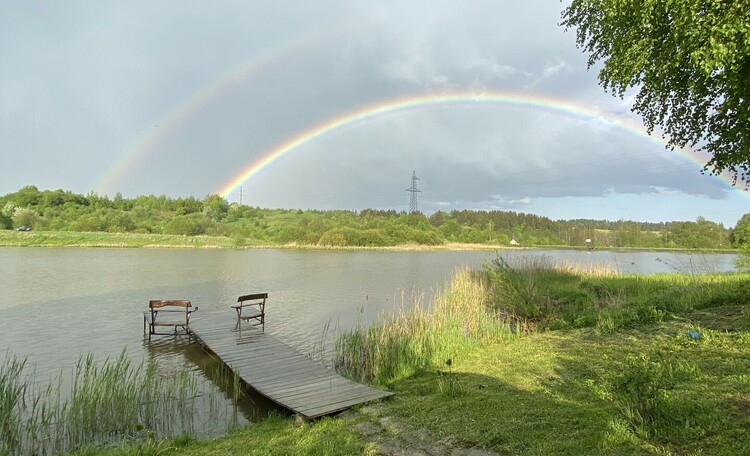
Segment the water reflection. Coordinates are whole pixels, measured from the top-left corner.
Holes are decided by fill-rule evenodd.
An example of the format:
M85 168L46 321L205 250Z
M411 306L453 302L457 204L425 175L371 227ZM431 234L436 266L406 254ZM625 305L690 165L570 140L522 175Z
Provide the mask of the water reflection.
M201 345L188 336L152 336L151 342L144 336L143 346L149 362L156 366L156 375L162 378L173 378L189 370L198 380L196 393L193 403L194 410L189 434L202 437L211 437L223 435L230 429L243 426L251 422L257 422L267 417L272 412L284 414L284 410L243 383L216 357L203 349Z

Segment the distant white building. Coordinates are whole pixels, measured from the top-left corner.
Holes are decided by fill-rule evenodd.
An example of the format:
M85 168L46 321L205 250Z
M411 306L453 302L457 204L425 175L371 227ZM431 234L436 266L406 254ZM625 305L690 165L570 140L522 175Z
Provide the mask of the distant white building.
M512 240L511 238L510 245L513 246L517 246L521 244L513 238Z

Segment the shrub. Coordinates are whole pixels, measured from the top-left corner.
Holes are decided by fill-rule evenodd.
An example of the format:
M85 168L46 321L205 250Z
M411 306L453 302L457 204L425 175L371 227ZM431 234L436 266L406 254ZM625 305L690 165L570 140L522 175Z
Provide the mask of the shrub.
M659 427L670 424L673 419L670 415L670 393L677 384L687 381L697 376L698 370L696 366L686 363L669 360L659 356L654 357L643 353L636 355L629 355L619 371L611 374L609 381L612 396L624 417L636 434L646 437L657 432Z

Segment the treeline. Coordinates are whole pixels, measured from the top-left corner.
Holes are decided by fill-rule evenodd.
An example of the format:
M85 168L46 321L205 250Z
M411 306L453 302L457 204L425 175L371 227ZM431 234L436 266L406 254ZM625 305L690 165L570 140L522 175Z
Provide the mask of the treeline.
M0 228L9 229L26 226L36 230L125 233L130 232L163 234L224 236L233 238L237 245L264 244L273 245L295 243L302 245L339 246L391 246L403 244L439 245L448 242L496 245L553 246L573 246L714 249L732 249L733 232L722 225L700 218L694 222L645 223L632 221L576 220L552 220L546 217L508 211L438 211L428 217L420 213L409 214L392 210L333 211L268 209L230 203L218 195L209 195L202 199L192 197L176 198L149 195L127 199L118 194L113 198L92 193L83 195L61 190L40 190L34 186L29 186L0 197Z

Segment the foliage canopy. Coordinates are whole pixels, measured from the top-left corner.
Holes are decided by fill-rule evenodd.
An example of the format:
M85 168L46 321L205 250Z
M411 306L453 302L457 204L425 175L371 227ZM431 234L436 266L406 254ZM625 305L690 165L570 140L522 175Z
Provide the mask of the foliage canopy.
M603 88L621 97L629 87L639 90L632 110L642 116L650 134L657 125L661 127L671 147L694 147L707 152L712 156L703 169L713 173L729 172L735 178L750 184L750 64L750 9L747 0L574 0L563 12L562 26L577 28L577 44L589 54L589 69L602 60L603 64L598 76Z

